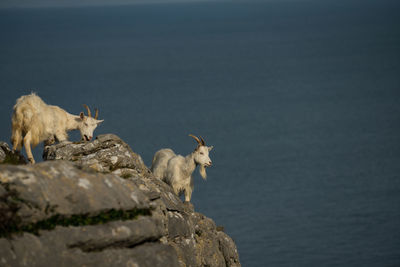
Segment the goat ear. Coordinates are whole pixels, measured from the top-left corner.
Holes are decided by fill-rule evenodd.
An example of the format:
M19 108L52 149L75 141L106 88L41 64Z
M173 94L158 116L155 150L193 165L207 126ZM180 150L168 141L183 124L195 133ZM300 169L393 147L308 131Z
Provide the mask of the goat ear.
M207 148L209 149L207 150L211 151L213 148L213 146L211 146Z
M97 124L99 124L103 122L105 120L97 120Z
M82 120L83 120L85 115L83 114L85 113L81 112L80 115L79 115Z

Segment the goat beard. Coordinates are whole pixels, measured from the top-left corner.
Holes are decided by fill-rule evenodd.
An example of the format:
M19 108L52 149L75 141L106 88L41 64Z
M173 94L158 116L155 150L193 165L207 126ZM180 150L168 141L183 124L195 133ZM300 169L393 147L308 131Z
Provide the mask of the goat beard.
M205 167L204 165L200 165L199 168L199 172L203 179L206 180L207 176Z

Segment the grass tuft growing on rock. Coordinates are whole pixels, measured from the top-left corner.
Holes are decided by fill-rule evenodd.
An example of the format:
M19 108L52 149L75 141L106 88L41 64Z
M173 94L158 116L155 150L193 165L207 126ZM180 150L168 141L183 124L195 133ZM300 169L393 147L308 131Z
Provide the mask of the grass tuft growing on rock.
M97 225L119 220L123 221L136 219L139 215L146 216L151 215L151 209L142 209L120 210L111 209L107 211L103 212L97 215L83 214L68 216L57 214L47 219L25 225L12 224L5 227L4 226L0 228L0 237L7 237L12 234L16 234L26 232L38 235L40 230L53 230L55 227L60 226L68 227L69 226L78 226ZM13 220L13 222L20 221L18 220Z
M14 165L27 164L23 162L22 162L20 158L20 157L16 156L18 155L12 154L6 154L5 158L4 159L0 164L10 164Z

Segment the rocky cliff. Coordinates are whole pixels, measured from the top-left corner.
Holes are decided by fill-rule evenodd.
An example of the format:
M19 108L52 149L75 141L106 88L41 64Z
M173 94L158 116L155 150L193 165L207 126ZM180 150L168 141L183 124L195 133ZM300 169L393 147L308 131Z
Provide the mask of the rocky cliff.
M33 165L13 165L9 163L26 163L20 154L13 153L5 143L0 143L0 162L6 162L0 166L0 266L240 266L238 255L234 242L209 218L194 211L192 204L184 203L174 194L169 186L155 178L145 165L139 155L135 154L128 145L115 135L110 134L99 136L95 141L83 143L62 143L46 147L43 156L45 162Z

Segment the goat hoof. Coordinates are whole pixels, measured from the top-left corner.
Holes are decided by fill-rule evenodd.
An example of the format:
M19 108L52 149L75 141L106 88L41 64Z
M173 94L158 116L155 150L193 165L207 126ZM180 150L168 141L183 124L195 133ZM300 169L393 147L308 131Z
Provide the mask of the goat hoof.
M28 160L30 163L31 164L35 164L35 160L32 158L28 158Z

